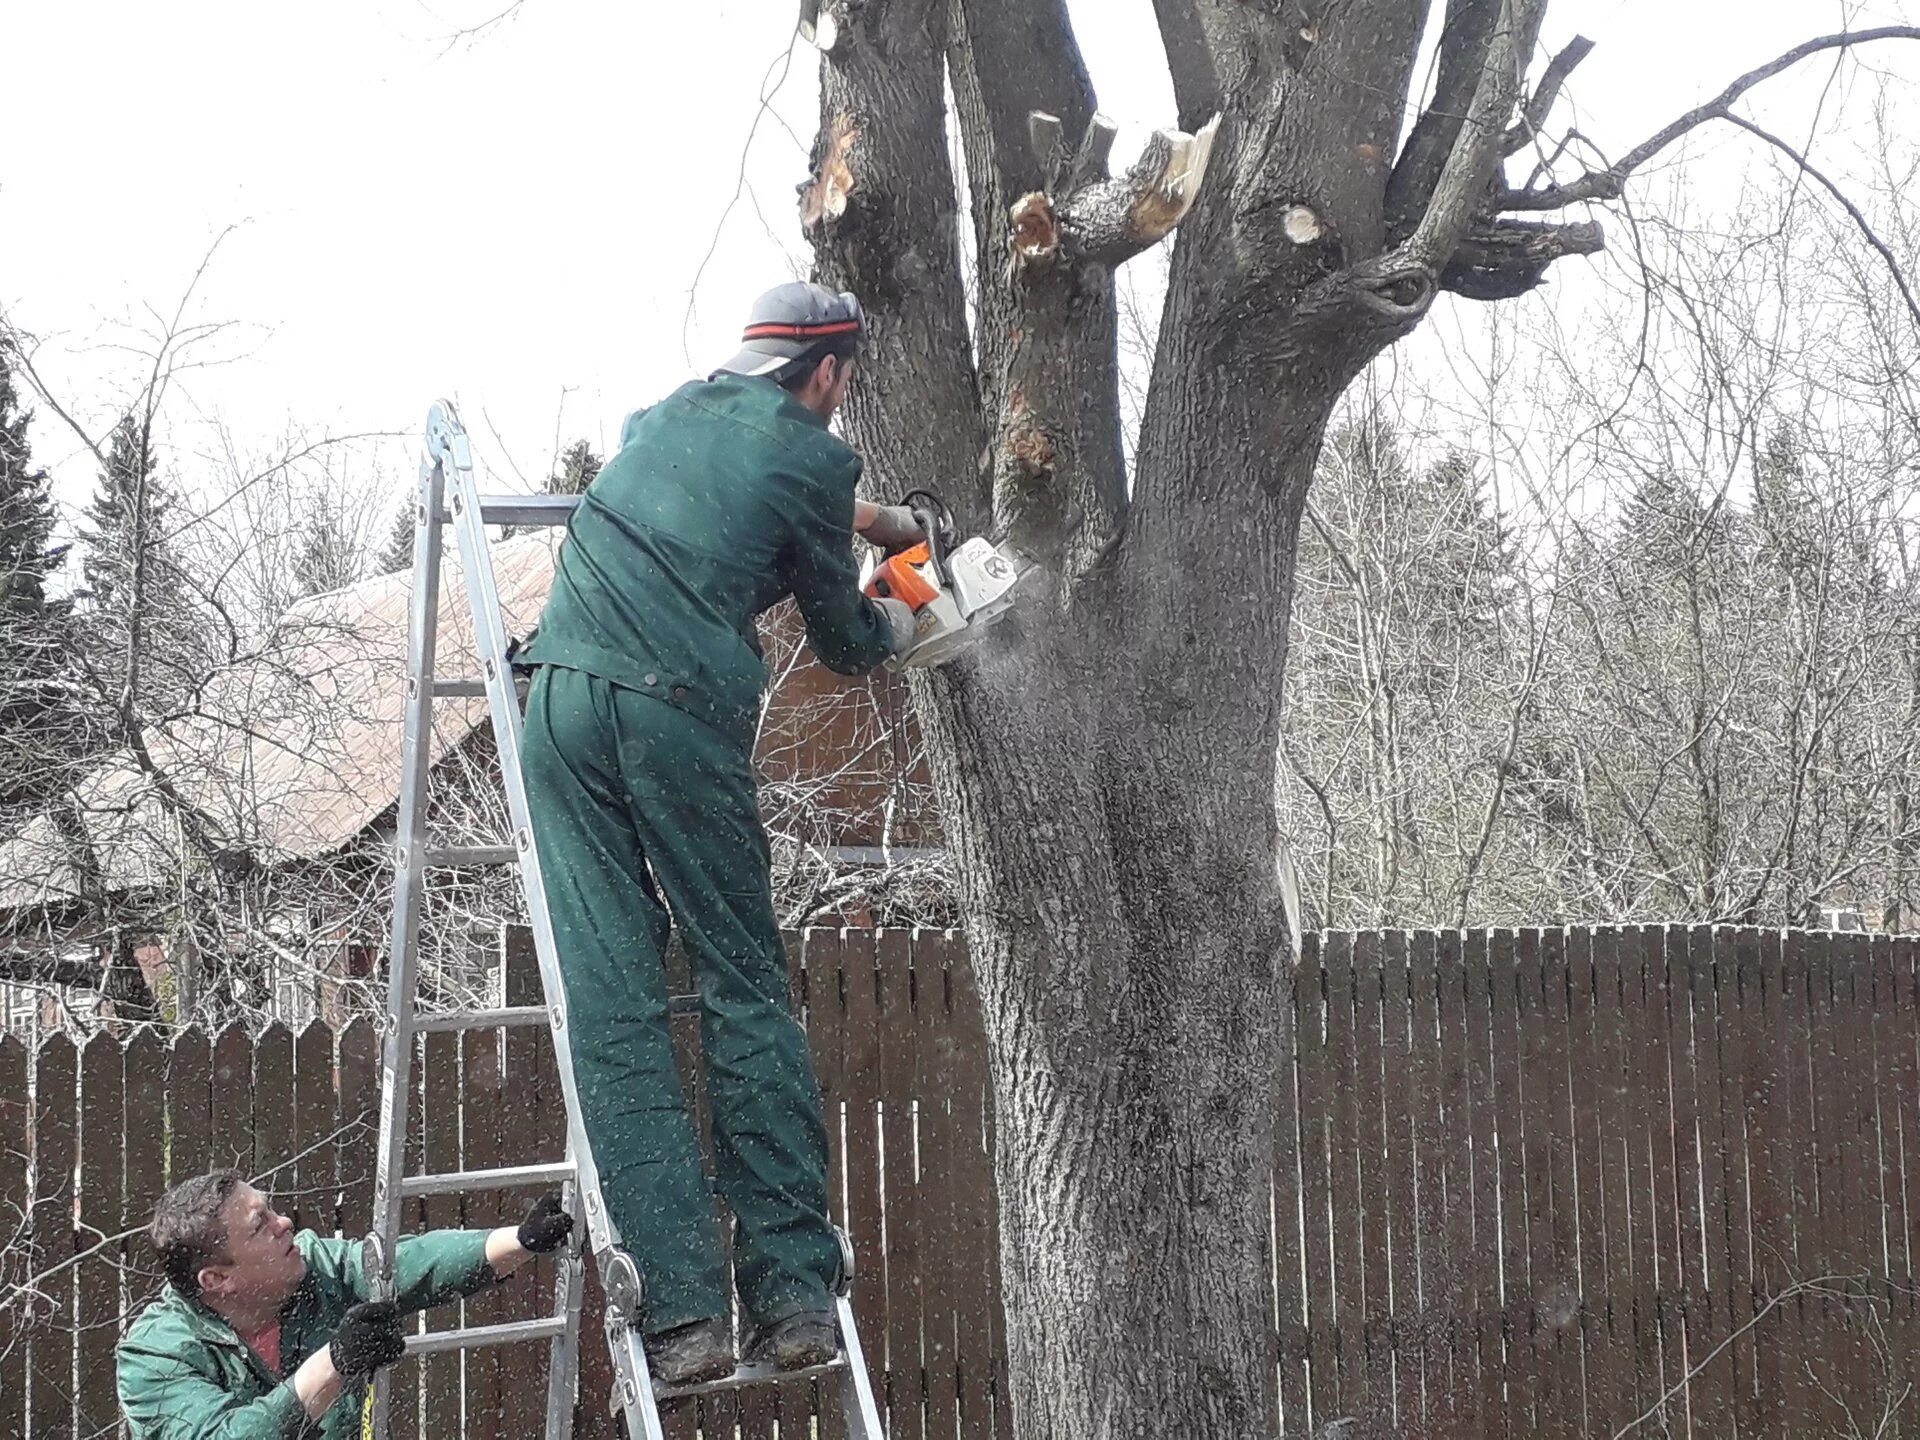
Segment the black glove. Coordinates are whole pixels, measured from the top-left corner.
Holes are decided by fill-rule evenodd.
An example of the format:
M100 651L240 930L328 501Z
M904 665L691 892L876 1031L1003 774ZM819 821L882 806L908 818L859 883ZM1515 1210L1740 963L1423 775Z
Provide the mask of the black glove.
M548 1254L560 1248L573 1230L574 1220L564 1209L559 1192L553 1192L544 1196L534 1204L518 1228L517 1241L522 1248L532 1254Z
M336 1371L346 1380L360 1380L401 1359L405 1353L405 1340L398 1308L391 1299L356 1304L350 1308L329 1343L329 1354Z
M910 507L899 505L877 506L876 518L862 533L867 540L889 554L909 548L927 539L926 531L920 519Z

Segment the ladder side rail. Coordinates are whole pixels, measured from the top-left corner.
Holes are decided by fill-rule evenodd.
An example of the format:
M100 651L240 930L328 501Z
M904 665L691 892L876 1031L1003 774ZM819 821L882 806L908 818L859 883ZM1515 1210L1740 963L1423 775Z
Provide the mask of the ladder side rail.
M411 1065L417 985L419 925L423 894L427 791L432 754L432 681L436 660L442 537L436 517L444 498L445 468L430 456L422 463L416 508L414 573L409 615L409 653L401 789L397 810L394 913L389 955L389 994L384 1029L381 1111L378 1130L371 1258L367 1276L376 1296L390 1296L404 1204L402 1189L411 1094ZM390 1374L382 1370L373 1380L371 1434L381 1440L389 1436Z
M475 641L486 685L507 806L549 1019L567 1123L569 1159L576 1167L591 1246L595 1254L619 1246L619 1234L605 1210L590 1142L584 1130L568 1031L569 1016L564 980L559 968L537 845L534 840L521 763L522 716L506 655L508 639L471 465L457 458L451 478L451 506L475 628Z
M606 1209L590 1142L585 1132L567 1028L568 1002L560 969L525 789L521 754L522 714L507 651L508 639L486 528L486 517L463 436L447 450L452 460L451 512L474 624L474 641L488 698L509 821L539 969L567 1125L566 1159L574 1168L570 1207L578 1220L584 1210L588 1246L597 1257L609 1254L619 1243L618 1231ZM551 1346L546 1425L547 1440L563 1440L570 1434L578 1390L580 1321L584 1287L583 1262L577 1247L571 1245L559 1260L555 1282L555 1310L569 1322Z

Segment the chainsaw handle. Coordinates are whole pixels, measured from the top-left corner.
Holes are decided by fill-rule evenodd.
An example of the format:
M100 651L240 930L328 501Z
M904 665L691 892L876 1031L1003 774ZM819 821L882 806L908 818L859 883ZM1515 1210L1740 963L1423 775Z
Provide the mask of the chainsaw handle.
M928 489L913 489L904 494L897 503L910 510L922 528L935 572L943 585L948 583L947 554L953 543L954 523L950 509L938 495Z

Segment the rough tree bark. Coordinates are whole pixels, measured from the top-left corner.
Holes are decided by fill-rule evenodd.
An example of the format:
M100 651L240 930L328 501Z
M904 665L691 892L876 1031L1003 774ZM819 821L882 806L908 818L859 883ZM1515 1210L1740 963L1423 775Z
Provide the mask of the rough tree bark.
M1439 15L1423 0L1155 0L1184 129L1162 132L1124 177L1107 173L1112 127L1100 117L1063 0L833 0L807 7L823 57L822 128L800 208L823 281L861 293L875 335L847 416L877 494L930 483L973 528L1004 538L1031 563L1021 602L977 658L914 681L959 874L992 1052L1013 1409L1023 1438L1273 1436L1276 1432L1266 1196L1289 951L1272 798L1297 531L1323 433L1341 391L1371 360L1418 324L1442 288L1489 300L1525 292L1557 258L1600 248L1596 224L1504 220L1501 213L1618 194L1625 169L1515 191L1500 170L1529 141L1585 47L1565 51L1522 97L1545 0L1452 0ZM1113 270L1181 227L1131 492L1121 457ZM978 291L971 334L944 94L950 84L965 160ZM1403 143L1400 120L1427 25L1441 25L1433 94Z

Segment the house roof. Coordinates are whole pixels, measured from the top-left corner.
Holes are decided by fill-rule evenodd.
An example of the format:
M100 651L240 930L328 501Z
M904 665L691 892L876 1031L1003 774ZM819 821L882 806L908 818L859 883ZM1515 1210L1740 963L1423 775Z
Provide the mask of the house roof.
M402 759L411 572L398 572L302 601L288 612L259 652L216 674L188 719L145 737L157 770L236 844L267 865L316 858L340 849L395 801ZM100 883L109 891L158 887L172 880L180 847L155 781L126 751L91 772L80 788L86 824L106 868ZM0 907L9 910L66 902L81 894L74 858L52 818L43 814L0 846ZM495 544L492 550L495 576L510 633L525 634L535 623L550 586L561 532L544 530ZM443 678L473 677L478 671L461 569L451 553L441 575L436 674ZM486 717L484 699L446 699L435 704L434 763L463 742Z

